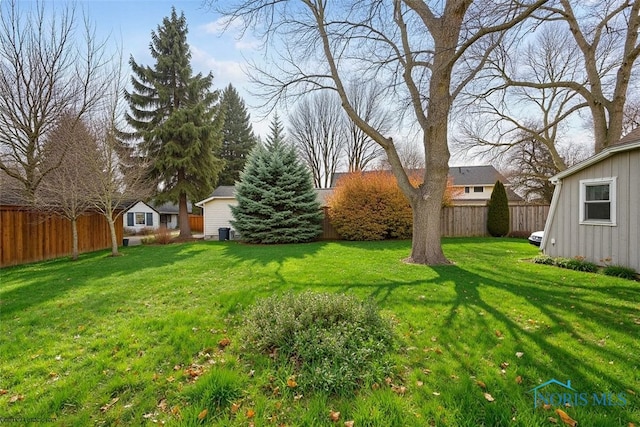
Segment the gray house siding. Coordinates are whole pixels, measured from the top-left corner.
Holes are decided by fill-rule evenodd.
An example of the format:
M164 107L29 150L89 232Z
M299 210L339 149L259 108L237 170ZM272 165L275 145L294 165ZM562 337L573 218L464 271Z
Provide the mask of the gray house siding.
M619 152L561 179L561 188L556 191L557 203L555 210L549 218L545 232L544 253L554 257L568 257L583 256L589 261L602 265L605 258L611 258L610 264L629 266L640 272L640 149ZM616 207L615 218L615 225L580 224L580 180L616 178L615 203Z

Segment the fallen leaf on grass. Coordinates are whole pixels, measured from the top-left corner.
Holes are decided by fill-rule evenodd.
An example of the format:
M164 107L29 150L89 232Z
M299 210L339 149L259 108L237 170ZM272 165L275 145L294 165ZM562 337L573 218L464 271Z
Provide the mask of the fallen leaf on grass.
M557 419L553 417L548 417L548 421L553 424L557 424Z
M167 402L165 398L164 398L160 400L157 406L161 411L165 412L167 408Z
M293 400L294 398L294 402L296 402L303 398L303 394L297 394L299 395L294 395Z
M233 414L237 413L241 406L241 404L239 403L232 403L231 408L231 413Z
M205 409L201 411L198 415L198 420L202 420L206 417L208 413L208 409L205 408Z
M344 424L345 427L354 427L354 421L352 420L350 421L345 421Z
M416 386L418 387L422 387L424 385L423 381L416 381Z
M295 380L295 376L290 376L287 380L287 385L289 388L293 388L297 387L298 384L297 383Z
M499 330L495 330L495 335L498 337L503 337L503 333Z
M0 389L0 395L3 395L8 394L8 390L4 389Z
M329 418L332 422L336 422L339 420L340 416L340 412L338 411L329 410Z
M486 384L482 381L476 381L476 383L480 388L485 389L487 388Z
M566 424L572 427L575 427L579 424L573 419L565 412L560 409L556 409L556 413L560 416L561 420Z
M522 352L517 352L515 353L516 357L521 358L523 357L524 353Z
M254 417L256 413L255 412L253 409L248 409L246 412L246 417L250 419Z
M517 384L521 384L523 380L521 376L517 376L515 379L515 381Z
M549 410L553 407L552 406L551 404L543 404L543 409L548 411Z
M399 386L393 385L392 387L392 391L396 393L396 394L403 395L405 394L407 390L405 386Z
M507 370L506 369L509 365L509 363L507 362L502 362L500 365L500 366L503 370Z
M9 399L9 403L16 403L16 402L24 400L25 396L20 394L19 395L15 395L13 396Z
M484 396L487 401L491 402L495 401L495 399L492 395L488 393L484 393Z
M635 391L634 391L630 389L626 389L626 392L630 394L635 396L636 395ZM1 392L0 390L0 394L2 394Z
M104 413L110 409L114 405L119 401L119 397L115 397L107 404L103 405L100 409L101 412Z
M227 347L230 343L231 345L231 341L229 338L225 337L218 341L218 347L223 348Z

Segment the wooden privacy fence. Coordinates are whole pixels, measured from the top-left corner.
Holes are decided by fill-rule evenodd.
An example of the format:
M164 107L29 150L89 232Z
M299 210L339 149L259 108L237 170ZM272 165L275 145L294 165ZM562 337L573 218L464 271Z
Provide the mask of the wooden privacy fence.
M488 236L487 227L487 220L488 206L463 205L459 206L443 207L441 215L441 223L442 237L461 237ZM549 210L549 205L510 205L510 232L530 232L543 230ZM329 221L329 208L324 207L323 239L341 239Z
M189 215L189 221L191 232L197 232L202 233L204 230L204 223L203 216L201 215Z
M487 222L488 206L453 206L443 208L441 219L441 223L442 235L446 237L459 237L488 236L487 227ZM510 232L530 232L543 230L549 210L549 205L509 205L510 215Z
M44 260L70 255L72 251L72 239L71 222L61 217L42 213L14 206L0 206L0 267ZM78 234L78 248L80 253L104 249L112 247L108 224L105 218L97 213L90 213L80 217L77 222ZM119 217L115 224L118 242L122 242L123 234L123 222Z

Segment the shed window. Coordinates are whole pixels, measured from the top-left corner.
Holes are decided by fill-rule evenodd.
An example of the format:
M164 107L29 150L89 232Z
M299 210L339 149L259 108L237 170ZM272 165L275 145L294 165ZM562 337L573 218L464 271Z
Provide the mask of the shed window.
M590 180L580 180L580 223L586 224L616 225L616 177L606 178Z

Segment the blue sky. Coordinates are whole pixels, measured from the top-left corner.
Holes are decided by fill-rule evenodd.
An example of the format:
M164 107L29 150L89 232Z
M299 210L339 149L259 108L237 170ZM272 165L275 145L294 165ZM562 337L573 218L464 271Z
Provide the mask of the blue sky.
M76 0L77 4L87 13L100 38L108 37L113 45L122 42L124 58L127 62L132 54L138 64L153 65L153 60L148 52L152 33L171 12L171 7L175 6L178 13L184 12L189 29L188 40L192 54L192 66L195 72L213 73L215 88L223 89L230 83L234 85L244 99L252 119L255 133L265 135L268 129L268 120L261 120L261 114L255 107L260 101L251 97L248 78L242 68L246 68L247 59L260 58L259 41L252 38L250 33L239 39L239 28L232 28L222 33L222 18L213 11L203 7L201 0L177 0L173 1L155 0Z

